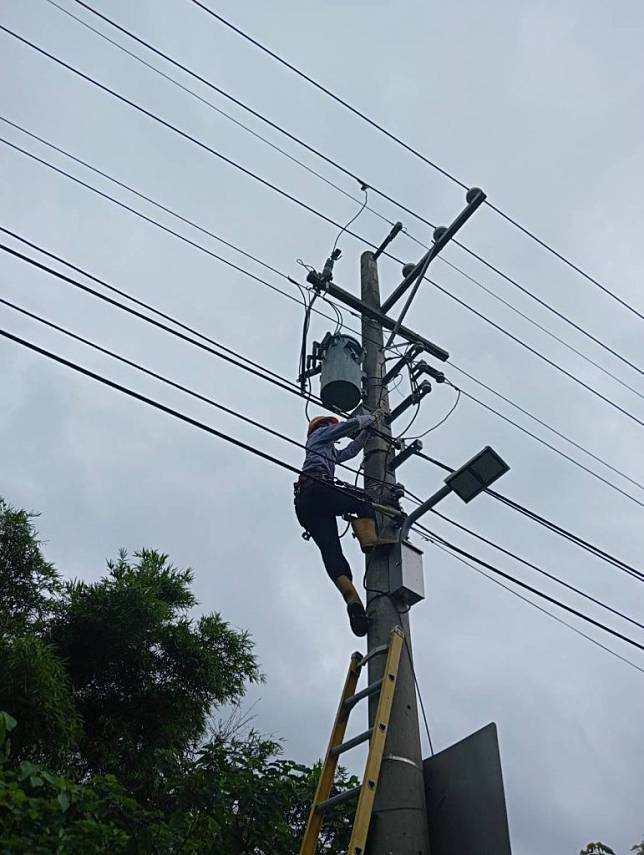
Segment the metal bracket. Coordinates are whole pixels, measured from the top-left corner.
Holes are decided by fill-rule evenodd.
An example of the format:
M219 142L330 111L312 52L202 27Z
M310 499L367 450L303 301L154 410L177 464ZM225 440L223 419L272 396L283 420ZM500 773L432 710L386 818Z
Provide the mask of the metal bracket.
M418 263L404 276L403 280L390 296L382 303L381 312L387 313L414 282L420 277L424 276L429 264L441 251L486 199L486 194L478 188L470 188L466 194L466 206L448 227L440 226L434 230L434 244ZM402 322L405 309L398 321Z
M423 348L418 344L414 344L392 367L382 378L381 383L386 386L393 379L394 379L406 365L411 365L412 361L422 352Z
M434 368L424 361L420 361L411 366L411 371L412 375L416 380L423 374L427 374L433 378L437 383L441 383L445 382L445 374L442 372Z
M332 283L327 283L324 289L331 296L367 318L381 324L386 329L391 330L396 326L396 321L386 315L380 310L368 305L356 296ZM442 361L447 361L450 353L417 333L404 326L399 326L397 334L409 342L421 346L424 351Z
M379 256L394 239L403 228L403 224L398 221L393 226L389 234L375 252L373 256L375 261Z
M407 461L410 457L419 452L422 451L423 445L421 440L415 440L404 448L404 449L389 462L388 467L389 471L393 471Z
M390 425L398 417L410 407L421 402L424 397L431 392L431 385L428 381L424 381L420 386L398 405L385 419L386 424Z

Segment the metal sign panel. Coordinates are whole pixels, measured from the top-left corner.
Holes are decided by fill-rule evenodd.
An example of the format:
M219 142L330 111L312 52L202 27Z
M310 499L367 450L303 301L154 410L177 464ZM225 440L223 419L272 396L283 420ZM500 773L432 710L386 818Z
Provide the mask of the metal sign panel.
M511 849L496 725L491 723L485 727L432 757L424 760L423 767L431 846L431 855L511 855Z

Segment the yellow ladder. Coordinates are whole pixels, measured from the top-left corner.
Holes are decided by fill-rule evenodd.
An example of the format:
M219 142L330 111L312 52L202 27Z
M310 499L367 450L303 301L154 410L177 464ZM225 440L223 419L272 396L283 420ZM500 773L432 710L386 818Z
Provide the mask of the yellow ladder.
M376 648L363 657L359 652L352 655L327 751L300 850L300 855L315 855L324 814L327 810L352 799L358 797L352 833L347 855L364 855L374 801L378 782L404 638L403 630L397 626L391 633L388 645ZM362 784L330 798L339 755L353 748L369 739L369 749ZM355 737L343 742L350 712L359 701L379 692L379 698L374 726ZM382 678L356 694L357 685L363 666L373 657L386 654L387 658Z

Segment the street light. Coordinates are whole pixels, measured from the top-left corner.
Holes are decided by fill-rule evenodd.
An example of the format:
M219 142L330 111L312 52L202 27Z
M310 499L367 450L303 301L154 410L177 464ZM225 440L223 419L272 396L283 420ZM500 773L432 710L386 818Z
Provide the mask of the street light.
M407 540L410 529L417 520L451 492L455 493L466 503L473 499L509 470L509 466L503 460L491 447L486 446L483 450L445 478L445 485L413 511L405 520L401 528L399 541L393 546L390 558L389 583L389 593L408 607L421 600L425 597L422 562L422 552Z
M422 516L450 493L454 492L466 503L472 500L508 471L511 467L489 446L487 446L461 467L453 472L445 478L445 485L413 511L405 520L401 528L400 541L406 540L412 525Z

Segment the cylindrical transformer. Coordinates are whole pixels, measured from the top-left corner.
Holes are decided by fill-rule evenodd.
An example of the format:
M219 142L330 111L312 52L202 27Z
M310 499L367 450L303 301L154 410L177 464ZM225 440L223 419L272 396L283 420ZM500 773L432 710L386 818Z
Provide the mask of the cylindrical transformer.
M360 402L362 397L362 347L357 340L347 335L335 334L326 338L324 349L320 355L321 359L321 399L325 405L335 407L345 411L353 410Z

